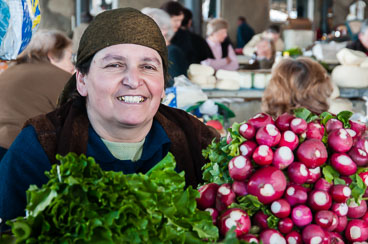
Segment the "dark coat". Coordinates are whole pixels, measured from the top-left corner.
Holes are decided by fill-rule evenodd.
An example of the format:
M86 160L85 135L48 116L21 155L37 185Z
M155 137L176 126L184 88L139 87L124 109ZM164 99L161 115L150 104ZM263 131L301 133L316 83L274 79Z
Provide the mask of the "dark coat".
M191 185L195 187L202 182L202 167L205 161L202 155L202 150L206 148L214 138L219 138L219 134L213 129L205 125L197 119L184 111L162 105L160 105L159 109L154 118L162 126L171 142L170 151L175 157L177 165L177 169L180 171L184 170L187 185ZM80 105L75 102L69 102L60 108L48 114L39 116L28 120L25 126L31 125L35 128L39 141L51 162L55 162L55 154L65 155L69 152L82 153L86 154L87 148L89 121L84 106Z

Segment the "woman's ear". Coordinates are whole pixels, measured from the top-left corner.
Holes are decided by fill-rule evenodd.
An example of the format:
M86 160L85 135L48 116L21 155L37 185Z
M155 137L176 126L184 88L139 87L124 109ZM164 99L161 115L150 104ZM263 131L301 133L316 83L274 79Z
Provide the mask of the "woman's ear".
M77 70L76 73L76 86L78 91L81 96L87 96L88 92L87 91L86 76L87 75L83 74Z

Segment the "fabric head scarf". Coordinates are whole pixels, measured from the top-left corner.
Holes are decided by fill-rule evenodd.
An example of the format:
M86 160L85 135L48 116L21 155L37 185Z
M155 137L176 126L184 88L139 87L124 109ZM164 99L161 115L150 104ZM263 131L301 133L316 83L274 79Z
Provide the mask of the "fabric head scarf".
M83 34L80 41L77 56L76 66L77 68L96 54L100 50L113 45L122 44L135 44L145 46L153 49L157 51L161 57L164 70L165 81L167 80L168 74L168 57L166 44L161 32L154 20L137 10L132 8L118 8L120 9L109 10L101 13L91 22ZM59 99L59 106L65 103L76 91L76 75L74 74L65 87Z

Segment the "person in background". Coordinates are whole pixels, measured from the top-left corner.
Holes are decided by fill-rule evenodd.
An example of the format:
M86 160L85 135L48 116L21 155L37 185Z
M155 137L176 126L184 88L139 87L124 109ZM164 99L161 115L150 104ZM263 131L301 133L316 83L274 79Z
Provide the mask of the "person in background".
M239 66L234 50L228 38L227 39L228 22L221 18L217 18L210 21L207 26L207 42L211 49L213 54L214 58L209 58L201 62L201 64L211 66L216 70L220 69L231 70L238 70Z
M368 19L367 19L363 21L359 32L357 40L349 42L346 47L350 49L364 52L367 56L368 54Z
M275 45L276 52L281 51L283 51L284 47L284 44L280 36L280 30L279 26L275 25L270 25L265 31L256 35L254 35L252 39L243 47L243 54L245 55L252 56L255 51L257 45L261 40L263 38L269 39L273 41Z
M239 16L238 18L237 39L237 48L243 48L251 39L254 35L255 33L253 29L246 21L245 17L241 16Z
M190 36L191 43L194 50L194 52L192 58L192 63L199 63L204 60L208 58L214 58L214 57L210 48L206 40L202 36L195 33L191 30L193 21L192 22L192 17L193 17L192 13L189 9L185 8L183 10L184 16L184 20L183 18L181 29L188 32Z
M202 180L202 167L205 162L202 152L214 138L219 138L219 134L213 129L208 127L194 117L182 110L171 108L161 104L168 75L168 60L165 40L157 24L148 16L133 8L120 8L105 11L95 17L83 34L79 45L76 66L76 72L68 82L59 100L58 108L52 112L35 117L27 121L24 127L0 162L0 216L2 222L25 214L26 200L26 191L31 184L40 187L49 181L44 172L50 170L52 165L56 163L55 154L65 155L70 152L93 157L103 170L130 173L146 173L155 166L170 152L174 155L176 162L176 170L185 172L186 185L196 187Z
M255 52L252 56L252 58L250 62L248 62L252 64L247 65L247 69L271 69L275 61L275 54L276 54L275 50L275 46L272 40L263 38L257 43Z
M148 7L141 10L141 12L151 17L156 23L159 27L165 39L168 51L168 57L169 63L168 72L170 76L170 79L166 87L171 87L174 82L173 78L182 75L187 75L187 71L189 66L186 60L185 55L180 48L175 45L170 43L170 41L174 34L171 23L170 16L164 11L160 9L156 8L148 8Z
M186 61L189 65L196 62L196 51L192 44L191 36L190 32L181 28L181 24L184 18L184 8L179 2L175 1L169 1L165 3L159 8L168 13L171 19L172 27L174 32L174 36L171 40L171 44L173 44L180 48L186 56Z
M40 114L49 112L55 109L57 104L57 100L65 84L74 72L74 66L72 62L72 41L64 33L54 30L40 30L35 33L26 49L21 54L13 63L13 64L0 75L0 101L2 108L0 111L0 159L5 153L21 130L25 121L30 118Z
M329 77L325 69L317 62L309 58L302 58L292 59L290 58L281 60L273 70L271 79L263 94L261 107L262 111L276 117L286 112L291 113L295 108L304 107L317 114L328 111L329 105L329 98L333 90L333 87Z

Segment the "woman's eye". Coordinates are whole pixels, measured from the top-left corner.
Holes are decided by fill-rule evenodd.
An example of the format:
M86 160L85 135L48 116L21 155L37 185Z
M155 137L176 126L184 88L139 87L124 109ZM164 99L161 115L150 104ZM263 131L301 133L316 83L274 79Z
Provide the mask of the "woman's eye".
M156 70L156 67L152 65L144 65L144 67L143 65L144 69L151 70Z
M123 64L117 63L114 63L106 65L106 68L118 68L123 66Z

